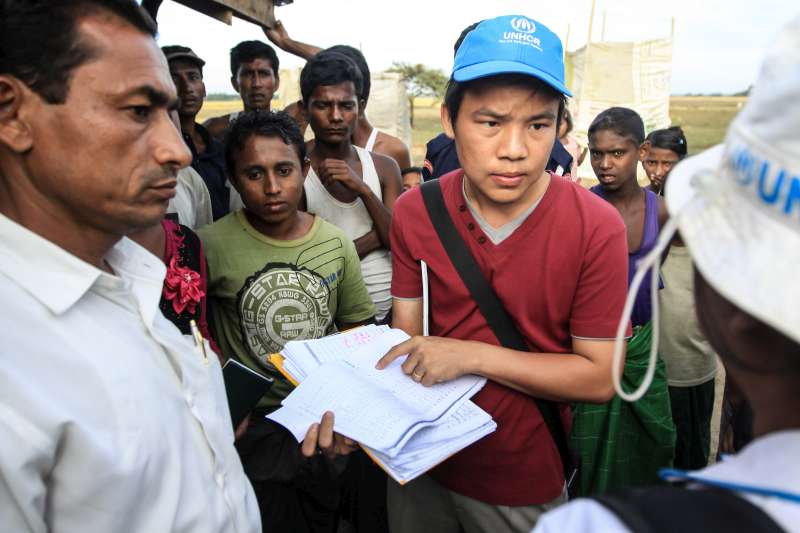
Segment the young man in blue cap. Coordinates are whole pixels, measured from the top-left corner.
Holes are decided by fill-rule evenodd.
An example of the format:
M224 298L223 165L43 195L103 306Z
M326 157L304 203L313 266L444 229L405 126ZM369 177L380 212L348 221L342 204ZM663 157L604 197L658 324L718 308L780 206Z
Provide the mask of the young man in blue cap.
M421 177L423 181L427 181L438 178L460 167L454 141L443 132L426 143L426 152ZM563 174L569 171L573 163L571 155L561 143L559 139L554 143L546 169L551 170L558 174ZM465 28L459 36L454 45L454 53L457 53L460 46L467 34L475 28L481 22L476 22Z
M566 402L605 402L614 394L610 377L614 337L627 286L626 228L615 210L585 189L545 170L569 91L565 86L561 41L541 23L522 16L505 16L481 22L460 45L441 112L444 131L454 139L462 168L402 195L395 204L391 232L393 267L393 325L407 331L413 338L393 348L379 363L379 369L400 356L409 377L427 386L471 373L487 376L487 384L472 400L493 416L499 428L494 432L403 487L390 481L387 500L393 533L478 531L505 532L529 531L542 512L566 501L564 469L554 435L538 407L543 406L561 435L570 423ZM446 213L523 340L524 351L503 347L451 262L428 215L423 198L431 186L440 187ZM423 337L423 291L420 260L427 264L430 301L430 337Z

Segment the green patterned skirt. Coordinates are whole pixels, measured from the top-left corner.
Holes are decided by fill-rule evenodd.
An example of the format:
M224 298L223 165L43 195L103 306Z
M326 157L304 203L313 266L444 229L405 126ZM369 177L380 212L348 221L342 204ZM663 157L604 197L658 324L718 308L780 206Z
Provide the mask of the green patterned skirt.
M599 494L611 489L656 483L659 479L657 473L660 468L672 466L676 439L676 433L671 414L670 401L664 363L659 357L652 385L641 399L634 403L625 402L618 395L605 404L577 404L574 413L571 440L572 447L580 458L580 482L577 493L582 496ZM633 391L642 381L646 372L651 340L651 324L634 328L634 334L628 343L622 386L625 391Z

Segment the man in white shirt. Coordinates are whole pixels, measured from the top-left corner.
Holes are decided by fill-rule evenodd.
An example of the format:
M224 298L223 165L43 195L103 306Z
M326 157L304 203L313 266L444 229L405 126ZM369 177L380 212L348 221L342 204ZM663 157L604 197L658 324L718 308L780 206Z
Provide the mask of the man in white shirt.
M681 163L672 171L666 190L667 205L673 218L662 231L661 244L643 259L638 269L645 271L659 263L664 248L677 228L695 261L694 295L699 322L709 341L726 366L727 375L740 387L754 411L754 440L738 454L697 472L666 470L661 473L666 480L687 482L692 492L663 487L577 501L545 515L536 526L535 533L658 531L800 531L800 308L800 282L796 274L800 259L800 90L800 18L796 19L778 36L745 107L729 128L725 143Z
M190 166L179 170L177 177L176 196L170 201L167 212L177 218L177 222L194 230L198 229L213 222L210 196L206 185L196 170Z
M6 0L0 4L0 301L0 331L4 332L0 372L0 530L12 532L257 532L261 528L255 499L233 446L234 437L218 361L207 345L194 346L161 314L158 305L166 268L159 260L123 235L159 223L176 191L178 169L188 165L192 157L167 112L176 106L176 94L166 62L154 40L155 25L132 0Z

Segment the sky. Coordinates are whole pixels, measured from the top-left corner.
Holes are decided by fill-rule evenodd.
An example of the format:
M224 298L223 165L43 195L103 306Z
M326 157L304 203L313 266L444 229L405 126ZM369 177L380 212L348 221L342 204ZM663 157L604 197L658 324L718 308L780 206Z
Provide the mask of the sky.
M451 72L453 43L463 28L476 21L504 14L522 14L541 22L559 35L571 52L587 43L592 0L563 0L557 2L502 0L295 0L293 4L276 8L276 15L294 39L324 47L346 43L361 49L373 71L380 71L390 67L393 61L423 64ZM744 90L754 82L762 59L773 37L785 22L800 15L800 8L794 0L597 0L592 40L601 40L605 18L605 40L614 41L642 40L670 36L673 17L675 24L673 58L672 93L730 93ZM169 0L165 0L159 13L159 45L180 44L188 46L207 62L204 74L208 93L231 93L228 51L241 40L265 39L261 28L236 18L230 27ZM302 66L304 61L279 50L281 66Z

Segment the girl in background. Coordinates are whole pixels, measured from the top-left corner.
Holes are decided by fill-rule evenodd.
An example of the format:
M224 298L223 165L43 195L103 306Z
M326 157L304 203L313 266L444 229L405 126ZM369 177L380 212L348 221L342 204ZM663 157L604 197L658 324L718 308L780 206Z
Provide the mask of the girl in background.
M661 196L667 176L675 165L687 155L688 145L683 130L678 126L673 126L669 128L654 130L648 135L641 149L640 157L645 171L651 183L647 188Z
M672 418L664 363L659 359L651 387L641 399L634 403L625 402L618 396L603 404L577 403L571 436L573 447L580 455L580 495L600 494L608 490L658 482L658 469L672 466L676 435ZM653 192L643 188L637 183L637 169L645 138L644 124L640 116L632 109L613 107L597 115L588 129L588 140L591 165L599 183L590 190L617 209L626 226L629 255L629 284L636 270L637 262L656 246L658 234L667 217L664 201ZM652 304L650 293L650 277L648 273L636 297L631 318L633 335L628 341L622 384L626 390L634 390L642 380L647 369L652 338L651 333Z

